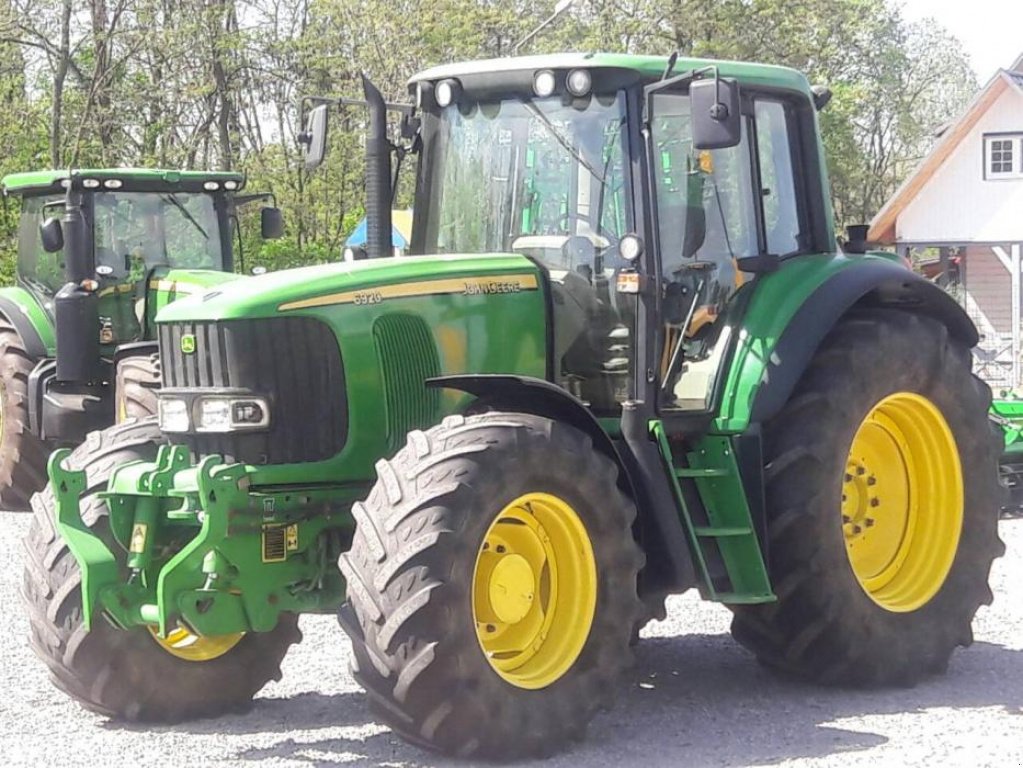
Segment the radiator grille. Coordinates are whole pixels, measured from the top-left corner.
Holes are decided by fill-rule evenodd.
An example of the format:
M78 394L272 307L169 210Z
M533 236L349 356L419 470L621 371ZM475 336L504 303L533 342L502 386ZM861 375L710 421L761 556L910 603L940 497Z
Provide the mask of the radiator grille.
M407 433L412 430L429 428L438 420L440 409L440 390L423 386L426 379L440 375L439 360L432 333L422 318L415 315L396 313L382 316L374 322L373 331L379 366L384 385L384 401L386 416L386 436L388 453L392 453L404 445Z
M335 336L327 325L313 318L288 317L232 321L159 324L159 336L164 387L211 389L227 388L247 390L270 398L271 429L267 432L220 435L187 435L187 441L197 455L222 454L230 460L256 464L297 463L324 460L338 453L345 443L348 420L343 365ZM182 347L195 349L186 354Z

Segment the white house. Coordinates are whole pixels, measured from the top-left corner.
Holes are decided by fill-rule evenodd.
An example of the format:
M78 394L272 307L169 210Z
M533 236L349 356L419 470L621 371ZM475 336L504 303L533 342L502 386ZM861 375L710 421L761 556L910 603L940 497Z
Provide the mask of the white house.
M906 255L911 248L934 247L941 250L942 282L950 279L961 287L960 296L984 337L977 370L997 384L1020 385L1021 333L1021 305L1020 266L1023 247L1023 55L1008 69L999 70L980 91L963 114L943 132L925 159L872 220L868 240L893 246Z

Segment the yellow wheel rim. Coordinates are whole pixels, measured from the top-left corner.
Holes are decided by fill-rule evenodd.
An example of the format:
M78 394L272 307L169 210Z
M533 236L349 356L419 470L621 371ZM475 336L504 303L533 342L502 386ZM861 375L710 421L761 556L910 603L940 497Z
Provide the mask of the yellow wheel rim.
M963 519L963 482L958 450L950 428L938 408L929 399L913 393L900 392L881 399L866 416L855 435L848 458L842 493L842 521L848 558L861 587L880 606L892 612L911 612L926 604L941 589L956 555Z
M160 638L155 627L148 627L150 633L160 647L167 652L180 659L193 662L203 662L212 660L224 655L234 648L240 641L246 633L238 633L214 636L199 636L184 628L180 627L168 633L166 638Z
M508 504L490 525L477 555L472 582L472 605L477 637L489 664L501 678L522 689L540 689L552 684L572 667L587 641L594 616L597 596L597 572L591 542L581 519L570 505L558 497L543 493L528 493Z

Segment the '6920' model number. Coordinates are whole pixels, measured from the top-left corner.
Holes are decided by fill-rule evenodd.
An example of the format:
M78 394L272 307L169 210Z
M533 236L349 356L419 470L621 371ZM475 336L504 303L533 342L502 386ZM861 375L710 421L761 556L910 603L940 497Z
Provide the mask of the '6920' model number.
M357 305L369 305L381 303L383 300L382 292L376 292L363 292L355 293L353 299L353 303Z

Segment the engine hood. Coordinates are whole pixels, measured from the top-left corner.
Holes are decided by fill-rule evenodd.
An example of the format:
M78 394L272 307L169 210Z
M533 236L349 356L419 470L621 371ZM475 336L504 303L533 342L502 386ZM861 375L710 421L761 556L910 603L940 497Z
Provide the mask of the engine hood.
M412 289L420 294L462 292L463 286L456 282L459 278L492 278L487 281L471 280L464 284L465 293L513 290L516 284L491 280L506 275L536 275L539 271L535 264L523 256L504 254L446 255L398 257L321 265L281 271L220 284L199 294L176 302L162 309L157 316L157 322L189 322L268 317L342 303L373 303L389 293L375 290L391 287L390 295L409 295Z

